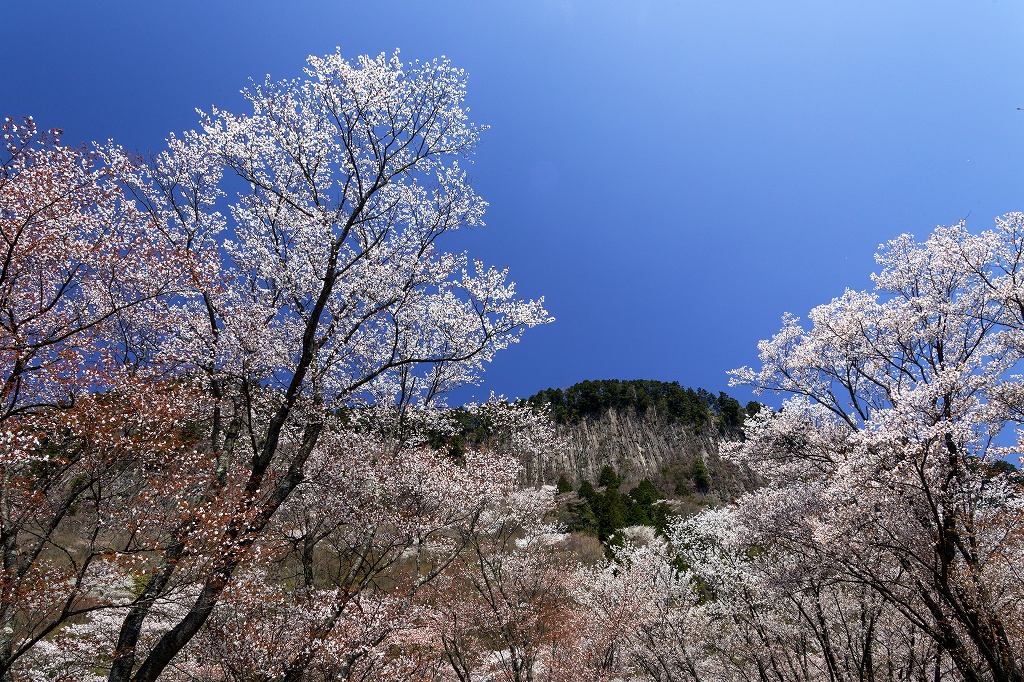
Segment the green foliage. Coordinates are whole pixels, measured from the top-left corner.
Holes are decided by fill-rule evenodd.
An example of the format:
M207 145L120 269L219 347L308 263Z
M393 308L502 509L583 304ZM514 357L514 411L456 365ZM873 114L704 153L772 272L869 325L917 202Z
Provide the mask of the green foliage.
M610 467L604 467L610 471L610 475L601 470L605 480L610 480L614 485L605 487L603 491L599 492L588 481L584 481L580 486L578 493L581 499L586 502L594 517L595 524L593 530L601 541L605 542L618 529L624 527L626 508L618 492L618 477Z
M705 493L709 490L710 484L710 477L706 465L701 457L697 456L694 460L692 478L698 491Z
M564 524L569 531L598 536L599 524L590 502L593 496L587 497L580 495L578 501L567 504L565 508L559 512L559 521ZM590 486L590 493L593 493L593 487Z
M477 412L471 412L463 407L452 409L449 413L455 423L456 428L454 434L432 431L427 433L429 446L436 450L445 451L456 461L462 462L468 448L484 445L491 445L501 437L499 430L488 415Z
M622 483L622 479L611 466L605 465L600 472L598 480L598 486L617 489Z
M627 494L627 504L626 525L643 525L652 526L660 532L664 532L667 526L668 521L672 514L661 493L650 480L645 478L632 490Z
M676 381L671 383L643 380L622 381L618 380L583 381L565 389L548 389L540 391L529 399L530 404L549 404L554 418L560 423L577 423L585 419L597 419L610 409L621 411L634 411L638 416L671 422L699 425L709 423L713 417L707 406L692 389L684 389Z
M561 474L558 479L556 486L556 489L559 494L565 493L573 491L573 487L564 474Z
M742 433L742 427L747 414L737 400L720 391L718 396L710 399L710 404L717 417L717 424L723 435L738 435Z
M989 470L993 475L1004 474L1013 476L1019 473L1018 469L1010 462L1003 460L997 460L989 463Z
M659 491L649 479L644 478L629 494L635 504L649 507L663 497Z
M677 382L664 382L649 380L599 380L580 382L565 389L551 388L540 391L527 400L532 405L548 405L555 420L560 423L578 423L586 419L593 420L599 419L609 410L632 412L644 419L695 426L713 425L725 436L741 436L744 419L760 410L760 405L752 400L744 409L737 400L722 392L716 395L703 389L684 388Z
M597 490L590 482L585 481L580 484L578 492L580 503L577 507L569 509L565 522L570 531L593 533L605 544L624 527L635 525L652 526L663 533L672 514L661 493L649 479L645 479L626 495L619 492L623 479L611 467L605 466L600 473Z
M985 479L990 480L998 476L1004 476L1011 481L1017 484L1024 484L1024 473L1010 462L1003 460L985 461L975 457L967 457L966 462L967 466L973 471L980 471Z
M598 523L598 538L605 543L617 530L626 526L626 519L627 507L616 486L607 488L602 494L597 497L594 510Z
M597 494L592 484L588 481L583 481L580 485L578 493L580 497L588 501L593 501L596 497Z

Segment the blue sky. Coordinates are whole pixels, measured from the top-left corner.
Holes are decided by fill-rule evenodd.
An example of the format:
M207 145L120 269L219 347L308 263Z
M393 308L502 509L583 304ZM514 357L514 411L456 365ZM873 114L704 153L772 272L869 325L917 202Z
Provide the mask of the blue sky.
M547 387L600 378L650 378L723 391L728 369L756 362L756 341L777 331L783 311L801 314L850 288L867 288L877 244L908 230L922 236L934 226L967 218L969 227L984 230L997 214L1024 209L1024 71L1024 3L1006 0L789 0L778 2L743 0L581 0L329 2L36 2L3 6L4 39L0 41L0 115L33 115L41 125L62 127L68 142L110 138L139 152L159 148L168 133L196 127L195 108L243 109L238 92L250 78L299 76L305 56L341 49L344 56L400 50L406 60L447 56L470 73L469 101L475 122L489 125L472 169L477 190L490 204L486 228L461 234L448 245L509 269L524 295L545 296L556 323L527 333L520 345L498 356L476 394L526 396Z

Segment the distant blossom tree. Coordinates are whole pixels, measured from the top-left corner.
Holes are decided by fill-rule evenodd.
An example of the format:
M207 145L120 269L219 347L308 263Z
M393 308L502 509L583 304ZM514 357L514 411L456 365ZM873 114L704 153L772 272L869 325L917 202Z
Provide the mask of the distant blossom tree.
M562 649L579 637L578 626L587 619L581 617L574 597L586 575L579 563L563 546L567 536L543 520L553 509L553 490L549 487L521 490L487 509L462 552L444 579L434 584L436 592L433 607L434 640L438 656L448 664L449 679L467 682L474 680L503 680L507 682L524 682L537 679L562 679ZM574 659L569 665L574 679L581 679L580 661Z

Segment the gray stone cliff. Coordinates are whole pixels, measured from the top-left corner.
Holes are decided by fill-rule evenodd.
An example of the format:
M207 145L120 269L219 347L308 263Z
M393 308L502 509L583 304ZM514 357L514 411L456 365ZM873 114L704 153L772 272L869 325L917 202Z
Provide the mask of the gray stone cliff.
M716 430L640 418L633 413L608 410L599 420L584 419L574 424L560 424L557 431L566 444L557 452L537 458L541 461L526 462L528 480L537 483L554 483L562 473L575 487L584 480L595 483L603 466L610 465L625 481L625 489L630 488L644 478L648 478L668 496L681 497L693 494L704 496L714 495L723 501L733 499L754 485L753 477L719 456L720 436Z

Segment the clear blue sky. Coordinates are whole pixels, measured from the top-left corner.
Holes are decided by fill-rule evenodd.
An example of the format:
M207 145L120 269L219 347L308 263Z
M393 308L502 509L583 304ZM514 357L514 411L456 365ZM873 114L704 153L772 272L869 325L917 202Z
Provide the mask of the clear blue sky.
M595 378L651 378L722 390L730 368L756 362L756 341L775 332L784 310L800 314L849 288L868 288L876 245L906 230L923 235L935 225L967 218L973 229L987 229L995 215L1024 208L1024 62L1024 5L1017 0L580 0L328 2L57 2L4 2L0 46L0 115L33 115L42 126L65 128L67 141L112 139L139 152L159 148L167 133L196 127L195 107L243 108L238 93L250 78L299 76L305 55L341 50L347 56L400 49L407 60L446 55L470 73L470 104L475 122L490 125L473 167L478 192L491 203L486 228L459 235L455 244L494 265L508 266L524 295L544 295L558 322L527 334L521 344L496 358L477 396L492 390L514 397Z

